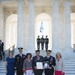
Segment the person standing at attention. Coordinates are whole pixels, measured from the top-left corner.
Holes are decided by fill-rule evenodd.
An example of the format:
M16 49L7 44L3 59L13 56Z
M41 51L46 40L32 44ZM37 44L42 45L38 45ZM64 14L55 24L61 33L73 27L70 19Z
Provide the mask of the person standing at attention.
M26 58L24 54L22 54L22 52L23 48L19 47L21 48L18 48L19 52L20 53L16 55L15 58L15 69L16 75L23 75L23 63L25 59Z
M56 62L55 57L51 56L51 50L47 50L47 55L48 56L44 57L44 63L45 75L53 75L54 73Z

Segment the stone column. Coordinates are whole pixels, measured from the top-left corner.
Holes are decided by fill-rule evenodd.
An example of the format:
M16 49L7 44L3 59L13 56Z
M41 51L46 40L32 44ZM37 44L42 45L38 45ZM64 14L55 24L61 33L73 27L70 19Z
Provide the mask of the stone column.
M34 13L34 0L29 0L29 34L28 38L29 36L28 43L28 51L34 53L35 49L35 45L34 40L35 42L35 35L34 37L35 33L34 35L35 31L34 33L35 24L34 26L35 22L35 20L34 16L35 18Z
M0 40L4 41L3 40L3 12L1 2L0 4Z
M70 54L69 50L70 51L72 52L71 43L71 23L70 10L70 0L65 0L64 5L64 16L65 28L64 26L65 30L65 51L69 52Z
M65 43L64 36L64 32L65 34L64 27L64 1L62 0L58 1L60 2L59 5L59 28L60 26L59 31L59 36L60 34L59 39L59 43L61 50L61 52L64 51L64 41Z
M24 4L23 0L18 0L18 19L17 32L17 49L19 47L23 47L23 31L24 23L23 10L23 4L24 6L23 2Z
M59 46L59 1L57 0L53 0L53 19L52 20L53 24L52 27L53 25L52 30L52 52L56 53L56 52L60 51Z

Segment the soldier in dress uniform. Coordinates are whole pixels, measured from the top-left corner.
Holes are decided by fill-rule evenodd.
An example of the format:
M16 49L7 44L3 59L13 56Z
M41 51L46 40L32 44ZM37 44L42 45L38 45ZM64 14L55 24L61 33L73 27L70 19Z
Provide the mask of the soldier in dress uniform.
M40 50L40 42L41 40L38 35L37 42L37 49Z
M45 40L43 36L42 34L41 43L42 50L44 50L44 44Z
M24 54L22 54L22 49L24 49L20 47L19 49L18 47L19 52L20 53L16 55L15 58L15 69L16 75L23 75L23 63L25 59L26 58Z
M48 36L46 36L45 41L45 46L46 52L48 49L48 45L49 41Z
M43 71L43 69L37 69L37 64L36 66L37 62L42 62L43 64L43 56L40 55L40 50L36 50L36 56L34 56L32 60L32 64L34 75L42 75Z
M44 63L45 75L53 75L54 73L54 68L56 64L55 58L54 57L50 55L51 51L52 50L47 50L47 55L48 56L44 57Z
M2 61L2 54L4 57L4 53L3 55L4 52L3 50L4 48L4 42L3 44L2 40L0 40L0 58Z

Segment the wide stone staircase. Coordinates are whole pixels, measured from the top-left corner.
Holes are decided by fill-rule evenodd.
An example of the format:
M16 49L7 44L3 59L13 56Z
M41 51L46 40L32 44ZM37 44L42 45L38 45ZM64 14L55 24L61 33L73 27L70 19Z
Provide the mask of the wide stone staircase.
M65 75L75 75L75 59L65 59L64 62L64 67ZM6 75L5 72L5 61L0 61L0 75Z
M65 75L75 75L75 58L73 58L71 57L72 58L67 57L69 58L64 58L64 69ZM0 75L6 75L5 66L5 60L1 61L0 62ZM47 55L46 54L46 52L44 51L40 51L40 54L43 56ZM9 53L9 51L6 51L5 53L5 57L7 57ZM52 56L55 56L55 54L52 54ZM33 57L35 54L34 52ZM72 56L74 56L75 57L74 55L75 55L75 54ZM25 53L26 53L26 52L25 51Z
M0 75L6 75L5 72L5 61L0 61Z
M64 67L65 75L75 75L75 59L66 59L64 62Z

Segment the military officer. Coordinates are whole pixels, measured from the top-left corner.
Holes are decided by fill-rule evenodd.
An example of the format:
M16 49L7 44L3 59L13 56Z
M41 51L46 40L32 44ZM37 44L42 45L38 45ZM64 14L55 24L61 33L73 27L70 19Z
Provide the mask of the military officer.
M23 75L23 63L25 59L26 58L24 54L22 54L22 49L24 49L20 47L19 49L18 47L19 52L20 53L16 55L15 58L15 67L16 75Z
M36 66L37 62L42 62L43 64L43 58L40 54L40 50L36 50L36 56L34 56L32 60L32 64L34 75L42 75L43 71L43 69L37 69L37 64Z
M44 57L44 63L45 75L53 75L54 73L54 68L56 64L55 58L54 57L49 54L51 54L51 50L47 50L47 55L48 56Z
M44 44L45 40L43 35L42 34L41 43L42 50L44 50Z
M40 50L40 42L41 40L38 35L37 42L37 49Z
M49 41L48 36L46 36L45 41L45 46L46 52L48 49L48 45Z

